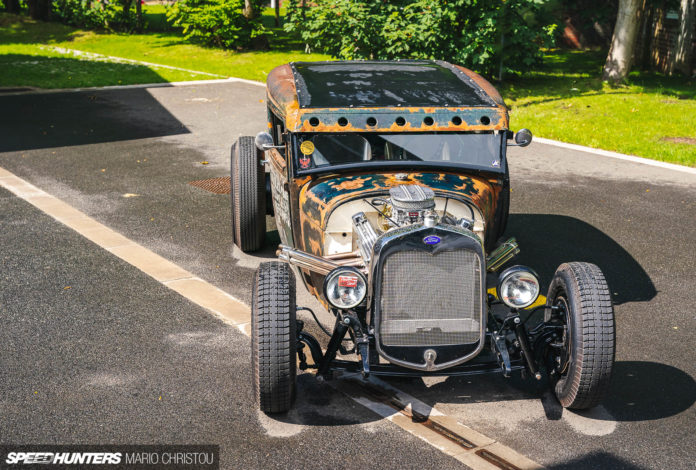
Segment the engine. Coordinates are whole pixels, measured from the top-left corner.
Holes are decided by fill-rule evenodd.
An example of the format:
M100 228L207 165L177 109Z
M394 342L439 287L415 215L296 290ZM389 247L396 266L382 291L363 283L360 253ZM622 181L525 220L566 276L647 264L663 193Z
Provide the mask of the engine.
M426 211L432 211L435 207L435 196L433 191L429 188L416 185L400 185L389 190L393 221L400 225L422 222Z
M357 243L360 253L367 265L370 261L375 243L382 234L394 229L415 224L422 224L427 227L436 225L440 223L458 226L469 230L473 227L474 221L466 217L457 219L448 214L445 207L440 215L435 209L435 193L429 188L418 185L400 185L390 189L388 198L375 198L368 202L379 214L379 228L374 228L363 211L352 215L353 227L357 235Z

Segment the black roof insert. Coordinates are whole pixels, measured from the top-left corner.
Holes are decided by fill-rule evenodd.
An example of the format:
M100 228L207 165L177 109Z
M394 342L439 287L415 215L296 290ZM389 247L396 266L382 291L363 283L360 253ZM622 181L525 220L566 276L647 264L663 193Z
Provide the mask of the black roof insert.
M495 102L467 75L448 63L440 61L329 61L327 62L297 62L291 64L296 84L299 104L301 108L396 107L484 107L496 106Z

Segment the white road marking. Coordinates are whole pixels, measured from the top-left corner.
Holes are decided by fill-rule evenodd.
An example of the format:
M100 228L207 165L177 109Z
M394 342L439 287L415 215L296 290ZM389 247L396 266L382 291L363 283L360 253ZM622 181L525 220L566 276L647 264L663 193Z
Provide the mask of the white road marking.
M236 327L248 337L249 333L250 310L244 303L184 269L114 231L83 213L10 172L0 167L0 186L33 205L43 212L135 267L227 323ZM412 411L426 417L431 421L471 442L475 447L468 449L447 438L442 434L403 414L386 404L366 397L359 389L352 390L349 380L343 382L349 386L339 389L350 398L475 470L499 469L479 454L483 452L490 452L523 470L544 468L537 463L511 449L445 415L436 409L378 379L371 379L372 384L392 393ZM260 422L270 436L287 437L301 432L303 425L276 421L260 413ZM171 339L178 344L209 338L197 334L192 334L184 337L178 336ZM113 382L112 377L102 383Z
M427 417L429 421L445 429L471 444L471 448L464 447L409 416L405 415L383 401L366 396L361 387L350 387L350 381L358 380L359 374L350 374L345 376L348 383L347 387L345 381L339 389L335 383L330 383L335 388L369 409L459 461L476 470L483 469L499 469L481 456L481 453L490 452L516 467L523 470L542 469L540 464L467 426L463 425L435 408L375 377L370 377L367 382L375 385L380 389L392 394L397 401L405 405L406 414Z
M642 164L677 171L693 174L696 174L696 168L679 165L625 154L573 144L558 141L539 137L534 137L533 142L545 144L603 156Z

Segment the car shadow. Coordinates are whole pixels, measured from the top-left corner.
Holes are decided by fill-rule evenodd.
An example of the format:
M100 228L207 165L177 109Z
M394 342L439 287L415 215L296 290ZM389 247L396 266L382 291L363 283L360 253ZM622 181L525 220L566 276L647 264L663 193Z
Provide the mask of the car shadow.
M675 367L662 363L643 361L617 361L614 367L611 385L607 397L602 404L607 413L598 413L594 410L574 411L574 413L596 420L606 420L622 422L648 421L661 419L676 415L690 408L696 401L696 381L687 373ZM457 404L487 403L494 402L522 400L540 400L547 420L553 421L561 419L563 409L560 404L549 392L550 388L546 378L538 382L531 379L523 379L518 373L507 379L499 375L468 377L451 377L435 384L428 385L421 379L385 379L396 388L403 388L412 395L432 406L438 403Z
M521 252L512 263L526 265L532 268L539 274L543 294L550 282L557 267L564 262L575 261L586 261L598 265L604 273L613 295L614 304L622 304L628 302L649 301L655 297L656 289L651 279L639 263L620 245L610 237L590 224L569 216L542 214L510 214L505 236L516 236Z
M319 383L313 374L306 373L300 374L298 370L296 400L291 410L287 413L273 414L267 414L267 417L279 423L306 426L340 426L362 424L379 421L382 417L355 403L348 397L327 383Z
M643 470L648 468L646 467L637 465L616 455L603 451L596 451L569 460L553 463L544 467L550 470L566 470L589 469L635 470Z
M630 422L657 420L676 415L689 409L696 401L696 383L690 375L672 366L653 362L637 361L618 361L615 366L612 383L608 396L601 406L589 410L573 411L575 415L597 421ZM382 378L386 383L411 395L431 406L436 407L440 404L479 404L525 400L539 400L543 408L543 414L538 418L529 415L524 419L545 419L549 421L556 421L561 419L565 411L549 391L548 383L545 379L540 382L522 379L518 373L507 379L500 376L451 377L434 384L427 384L421 378ZM298 373L296 402L290 412L282 414L269 414L269 418L280 423L307 426L336 426L364 424L381 420L381 416L362 407L340 392L343 385L339 382L321 383L310 373ZM610 454L590 454L576 462L579 467L591 467L591 463L613 458ZM571 462L562 462L549 468L574 468Z
M0 95L0 108L4 110L0 115L0 127L2 134L0 141L0 153L140 139L191 133L188 128L156 100L146 88L129 88L125 89L106 89L59 92L46 92ZM162 81L155 73L152 81ZM108 64L116 67L120 64Z

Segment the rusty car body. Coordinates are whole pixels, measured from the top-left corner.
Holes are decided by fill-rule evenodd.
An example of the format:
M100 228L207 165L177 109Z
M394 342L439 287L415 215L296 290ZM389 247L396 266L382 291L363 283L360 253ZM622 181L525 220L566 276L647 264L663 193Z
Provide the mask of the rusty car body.
M255 275L252 311L252 362L256 395L263 412L287 412L295 397L295 363L325 380L339 370L387 376L465 375L521 371L539 380L545 370L563 406L585 409L598 403L606 391L614 356L613 308L601 270L587 263L561 264L545 297L541 295L537 276L529 267L517 266L501 269L520 251L514 238L503 240L509 212L510 186L506 150L509 145L529 145L530 131L510 132L508 111L500 94L483 77L463 67L439 61L338 61L288 64L273 69L267 80L268 130L254 137L241 137L232 148L232 218L235 243L244 251L257 251L265 242L265 214L273 214L281 242L277 261L263 263ZM295 296L295 275L336 319L332 332L320 326L330 338L324 350L298 319ZM526 325L533 313L543 309L543 319L533 326ZM357 354L358 360L337 359L337 355Z

